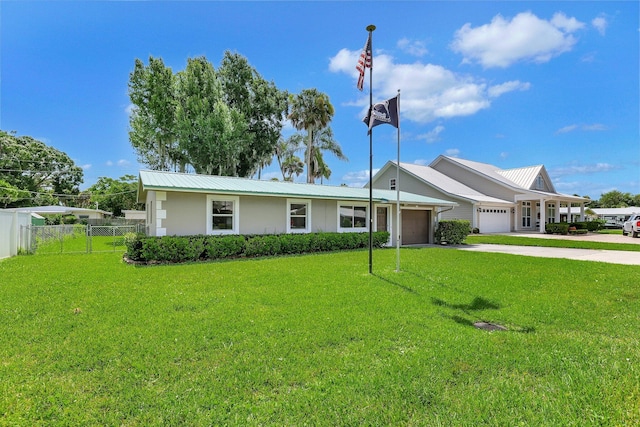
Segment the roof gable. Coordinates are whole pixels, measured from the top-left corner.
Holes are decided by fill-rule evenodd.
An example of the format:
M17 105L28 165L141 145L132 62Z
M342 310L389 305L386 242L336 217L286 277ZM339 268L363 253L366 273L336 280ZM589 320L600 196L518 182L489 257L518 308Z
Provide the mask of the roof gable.
M498 173L524 189L556 193L555 189L551 180L543 165L533 166L503 170L498 170Z

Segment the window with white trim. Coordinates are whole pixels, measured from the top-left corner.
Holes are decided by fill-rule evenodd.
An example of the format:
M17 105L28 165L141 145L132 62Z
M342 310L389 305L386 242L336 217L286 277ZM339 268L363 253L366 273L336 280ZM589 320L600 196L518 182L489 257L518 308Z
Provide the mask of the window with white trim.
M395 178L391 178L389 181L389 189L392 190L396 190L396 180Z
M536 189L539 190L543 190L545 189L545 185L544 178L540 175L538 175L536 179Z
M308 233L311 229L311 200L287 199L287 233Z
M239 234L239 226L238 222L239 214L239 197L216 195L207 195L207 234Z
M547 222L550 223L555 223L555 216L556 214L555 203L551 203L547 205Z
M338 206L339 216L338 221L338 231L363 231L367 230L368 206L366 203L361 204L347 203L339 203Z

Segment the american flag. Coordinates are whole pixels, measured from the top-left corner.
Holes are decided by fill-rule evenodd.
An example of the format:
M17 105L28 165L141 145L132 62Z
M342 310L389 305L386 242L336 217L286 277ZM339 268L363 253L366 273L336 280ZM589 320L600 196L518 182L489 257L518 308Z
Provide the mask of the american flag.
M365 68L372 68L372 63L371 40L371 33L370 31L367 41L359 58L356 68L359 72L359 76L357 84L357 88L361 91L363 90L364 79L365 75Z

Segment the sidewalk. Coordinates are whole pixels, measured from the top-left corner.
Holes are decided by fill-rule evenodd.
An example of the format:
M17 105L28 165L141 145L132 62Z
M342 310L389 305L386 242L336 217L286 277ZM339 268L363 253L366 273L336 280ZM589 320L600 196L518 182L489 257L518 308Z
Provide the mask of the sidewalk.
M593 261L631 265L640 265L640 252L607 250L581 249L546 247L481 244L473 244L455 247L460 250L503 253L527 256L554 258L562 258L587 261Z

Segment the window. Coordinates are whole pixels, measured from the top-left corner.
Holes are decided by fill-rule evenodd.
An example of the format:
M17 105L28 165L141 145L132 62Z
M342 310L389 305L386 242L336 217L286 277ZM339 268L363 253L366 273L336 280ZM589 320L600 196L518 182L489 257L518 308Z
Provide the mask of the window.
M287 199L287 233L305 233L310 232L311 228L311 200L303 200Z
M547 222L550 223L554 223L555 221L556 210L555 207L555 203L551 203L547 205Z
M395 178L391 178L389 181L389 189L392 190L396 190L396 180Z
M207 197L207 234L238 234L238 222L239 200L237 197L222 196L211 195Z
M539 175L536 180L536 189L540 190L544 190L545 186L543 177L540 175Z
M532 226L531 225L531 202L527 201L523 202L522 203L522 226L527 228Z
M339 222L338 227L339 231L363 231L367 229L367 204L339 204Z

